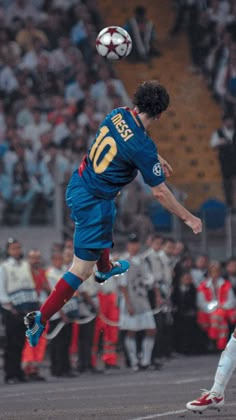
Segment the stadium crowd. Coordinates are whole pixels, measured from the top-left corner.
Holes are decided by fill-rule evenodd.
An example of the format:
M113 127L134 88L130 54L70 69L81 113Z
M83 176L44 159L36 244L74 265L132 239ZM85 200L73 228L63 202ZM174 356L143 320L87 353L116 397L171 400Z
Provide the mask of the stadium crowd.
M204 77L211 92L213 97L219 104L222 110L222 126L217 127L210 140L210 145L218 152L219 162L221 168L224 194L225 194L225 201L228 207L235 210L236 204L233 199L234 193L234 185L236 181L236 134L235 130L236 116L236 0L178 0L174 2L176 9L176 19L170 32L171 37L177 36L183 30L187 32L192 62L191 71L200 76Z
M135 232L127 236L126 249L122 256L131 261L131 269L123 276L113 278L101 286L93 280L93 276L81 286L70 301L50 319L45 333L35 348L30 347L25 337L24 315L29 311L36 310L49 294L64 271L71 263L73 256L73 242L68 238L64 244L56 243L52 244L50 262L42 261L40 249L32 249L24 256L22 242L10 237L6 245L5 255L0 265L0 305L4 331L3 341L4 345L3 364L5 384L44 380L40 367L49 365L51 375L58 377L74 377L80 372L106 373L127 366L135 372L144 369L158 370L175 354L191 355L223 350L236 320L236 259L232 258L223 265L216 261L210 261L207 255L200 255L194 260L184 243L155 234L149 235L144 248L139 237Z
M25 226L32 223L51 223L53 215L52 209L56 185L67 181L74 169L78 166L92 141L99 124L107 113L116 106L130 105L130 100L121 81L117 77L113 67L96 53L95 44L96 35L103 24L95 1L68 0L65 4L58 0L49 1L43 0L16 0L0 3L0 159L0 224L8 225L19 224ZM194 71L204 75L215 99L219 102L224 114L223 125L219 128L210 145L218 151L227 206L233 207L233 183L235 176L236 143L235 138L235 72L234 68L236 37L235 0L218 0L210 1L180 0L173 2L176 6L176 19L170 32L171 36L176 36L184 27L188 34ZM157 43L157 35L153 24L147 17L148 10L141 6L134 9L134 15L123 25L132 33L133 43L132 59L145 61L151 57L160 55ZM122 225L131 224L129 215L125 209L125 197L119 201L122 219L118 221L122 232ZM129 193L134 194L134 190L138 191L141 198L145 191L144 185L139 180ZM148 230L149 220L143 216L146 209L136 209L137 218L141 214ZM226 128L224 122L228 119L232 120Z
M1 3L0 14L1 27L0 32L0 204L0 223L28 225L30 223L45 223L51 221L50 215L56 183L66 182L74 169L79 165L92 140L100 122L108 111L117 106L129 105L130 101L122 83L116 76L108 61L101 58L95 51L95 42L98 31L102 26L95 0L83 2L78 0L58 1L36 1L16 0Z

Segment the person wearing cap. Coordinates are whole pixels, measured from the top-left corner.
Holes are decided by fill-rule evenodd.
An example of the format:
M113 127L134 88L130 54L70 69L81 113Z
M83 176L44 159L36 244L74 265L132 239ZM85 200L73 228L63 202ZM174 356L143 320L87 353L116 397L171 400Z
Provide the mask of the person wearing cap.
M23 319L27 312L31 310L37 310L39 306L38 299L31 271L28 262L23 258L22 247L19 241L13 238L9 238L6 245L6 258L0 266L0 303L3 309L3 320L5 328L4 374L5 383L16 383L25 381L25 376L21 366L22 353L25 342L25 331Z

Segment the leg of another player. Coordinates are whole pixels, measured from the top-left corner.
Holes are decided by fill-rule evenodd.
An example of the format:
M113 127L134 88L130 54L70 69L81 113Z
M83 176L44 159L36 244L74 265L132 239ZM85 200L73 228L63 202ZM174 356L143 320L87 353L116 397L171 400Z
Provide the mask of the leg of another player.
M145 335L142 341L142 358L140 363L142 368L144 369L149 367L151 365L152 353L154 347L155 341L156 329L148 329L150 330L146 330Z
M127 331L124 343L127 353L131 368L135 371L139 370L138 365L137 349L136 342L136 333L133 331Z
M212 407L217 408L221 408L224 404L224 392L229 381L236 367L236 327L225 349L222 353L219 362L216 372L213 386L210 391L204 392L201 397L194 401L189 402L186 406L189 410L201 412L208 408Z

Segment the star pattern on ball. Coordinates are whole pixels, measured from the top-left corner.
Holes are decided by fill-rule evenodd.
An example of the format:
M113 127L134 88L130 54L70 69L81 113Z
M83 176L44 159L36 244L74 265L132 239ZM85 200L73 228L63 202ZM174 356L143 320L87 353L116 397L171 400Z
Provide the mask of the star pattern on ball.
M106 32L110 33L111 37L114 33L118 33L119 35L119 33L116 28L113 28L112 27L108 28L108 31Z
M123 28L115 26L111 26L101 30L96 39L96 46L97 50L101 56L105 57L110 60L117 60L121 59L125 57L130 53L132 46L132 40L127 32Z

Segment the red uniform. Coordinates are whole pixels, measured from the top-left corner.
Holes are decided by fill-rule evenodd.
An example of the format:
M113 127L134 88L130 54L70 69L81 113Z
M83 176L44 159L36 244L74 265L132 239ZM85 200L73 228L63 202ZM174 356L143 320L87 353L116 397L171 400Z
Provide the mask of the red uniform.
M94 335L92 352L92 356L91 365L96 368L98 346L100 334L103 332L103 354L102 359L106 365L115 366L117 365L117 353L116 349L118 340L118 335L119 331L118 326L112 326L105 322L104 322L99 315L96 319ZM118 323L119 316L119 312L117 304L117 296L116 292L106 293L102 293L101 290L98 294L100 313L105 316L105 318L111 321L111 322Z
M202 328L202 329L206 331L210 339L216 340L216 345L219 350L223 350L227 344L229 332L229 323L236 323L236 310L232 287L231 283L227 280L221 278L217 280L216 289L213 289L210 279L203 281L198 288L198 299L200 303L200 309L197 316L198 322ZM215 300L219 303L215 309L207 311L211 302Z

